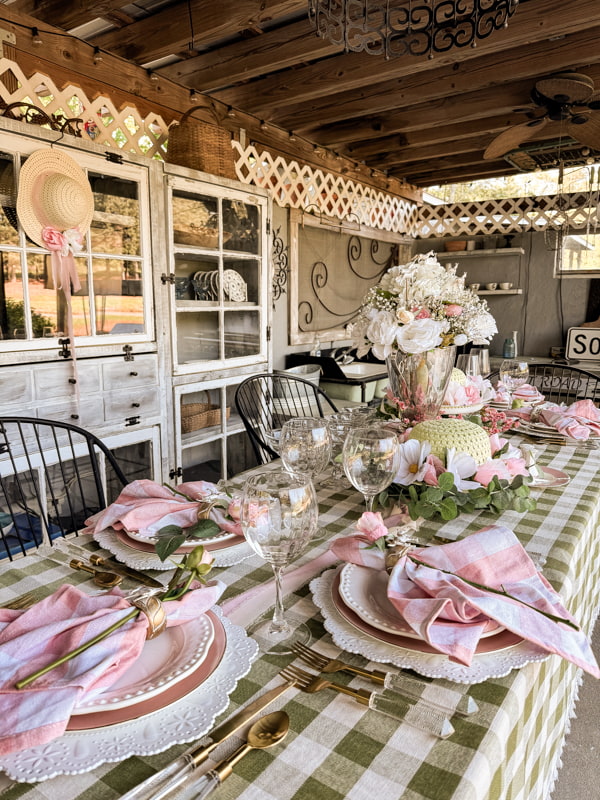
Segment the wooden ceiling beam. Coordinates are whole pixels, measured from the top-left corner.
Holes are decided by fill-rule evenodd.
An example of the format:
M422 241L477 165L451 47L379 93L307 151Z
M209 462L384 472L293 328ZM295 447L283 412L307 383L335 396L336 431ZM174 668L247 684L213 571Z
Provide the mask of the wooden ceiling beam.
M508 176L521 173L506 162L502 161L500 162L482 162L478 165L475 165L472 170L468 173L468 177L465 177L464 167L441 169L434 172L424 172L417 176L413 177L415 184L423 188L439 185L458 183L464 183L503 176Z
M480 119L501 114L513 114L515 108L528 106L534 108L529 96L531 88L531 81L527 80L495 87L494 92L484 89L451 97L447 97L404 108L396 112L391 112L383 118L376 117L372 119L366 118L360 121L347 121L324 126L303 132L303 134L325 146L339 148L352 143L411 131L428 130L436 126L455 125L461 122ZM593 65L586 69L586 74L600 84L600 65ZM527 121L522 114L520 121Z
M330 95L333 82L338 92L372 86L375 58L378 81L397 79L432 69L432 61L426 56L410 56L386 59L362 53L350 53L330 58L327 62L319 62L297 69L269 75L248 85L233 87L215 95L224 102L235 107L250 107L251 103L260 103L261 98L268 100L272 107L285 107L291 97L299 103ZM528 2L520 6L506 28L479 42L476 48L455 48L448 53L435 55L435 68L446 67L498 51L523 46L580 31L600 24L600 4L595 0L577 0L565 6L564 0L547 0L543 3Z
M98 18L110 20L113 11L118 11L123 5L122 0L79 0L75 3L68 3L63 0L16 0L9 4L12 10L33 16L37 19L54 26L70 30Z
M449 158L466 153L473 153L473 160L482 160L482 156L492 137L489 131L476 137L468 137L455 139L447 142L402 148L400 147L378 158L366 159L366 166L375 166L380 170L400 171L402 165L408 165L443 158ZM559 122L543 127L540 133L531 139L527 140L527 144L531 144L555 140L560 137L561 132Z
M257 78L274 69L287 69L317 58L323 58L342 51L342 47L331 44L324 39L316 36L307 19L299 22L269 31L255 37L186 59L159 69L159 74L199 91L210 92L239 82Z
M261 0L260 4L252 0L221 0L217 3L208 3L204 0L184 0L117 30L104 33L90 39L97 46L140 64L146 63L175 54L189 46L192 38L190 20L191 15L194 27L203 46L262 24L283 15L306 10L306 0Z
M393 134L379 138L371 138L353 143L340 150L349 157L361 161L376 157L382 153L388 153L399 148L407 149L451 141L462 138L476 137L486 133L492 135L511 125L517 124L523 121L523 115L519 113L512 113L429 128Z
M457 64L451 71L446 67L434 68L427 72L373 84L366 90L335 93L325 98L273 108L269 99L258 98L256 108L258 114L269 117L286 128L299 131L313 127L323 119L333 122L381 113L422 102L472 91L482 88L494 89L503 83L533 78L545 73L552 62L552 72L570 68L583 61L587 65L600 62L600 25L549 43L546 41L495 53Z

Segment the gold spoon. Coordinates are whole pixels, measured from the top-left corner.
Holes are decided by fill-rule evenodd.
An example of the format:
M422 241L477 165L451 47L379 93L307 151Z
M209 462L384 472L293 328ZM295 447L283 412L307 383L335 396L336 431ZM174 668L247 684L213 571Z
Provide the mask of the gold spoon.
M213 769L201 776L191 787L198 792L193 795L194 800L203 800L231 774L234 766L251 750L268 748L283 740L289 731L289 717L285 711L277 711L266 715L257 720L249 729L246 742L230 756L216 765ZM153 799L163 796L160 792Z
M77 559L70 560L69 566L76 570L81 570L92 574L94 583L103 588L111 588L121 583L123 579L122 576L116 574L116 573L98 570L95 568Z

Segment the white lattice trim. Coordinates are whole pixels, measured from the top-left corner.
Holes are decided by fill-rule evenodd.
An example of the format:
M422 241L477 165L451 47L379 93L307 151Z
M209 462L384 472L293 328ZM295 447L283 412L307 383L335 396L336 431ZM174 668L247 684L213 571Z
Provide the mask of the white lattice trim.
M502 234L536 230L556 229L568 226L573 229L583 229L599 224L598 192L577 192L571 194L475 201L436 206L425 204L419 209L419 220L413 232L419 238L424 238L498 233Z
M328 172L287 160L280 156L273 157L267 150L258 152L253 145L245 147L235 140L232 145L237 152L236 169L239 179L246 183L271 188L276 203L281 206L302 209L312 205L320 212L330 217L342 220L351 219L367 226L403 234L411 232L418 220L418 207L412 202Z

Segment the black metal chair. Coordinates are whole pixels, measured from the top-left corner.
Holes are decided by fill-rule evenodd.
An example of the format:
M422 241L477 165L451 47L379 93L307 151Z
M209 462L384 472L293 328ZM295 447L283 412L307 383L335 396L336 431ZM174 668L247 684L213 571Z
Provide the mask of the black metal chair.
M0 420L0 559L14 556L68 534L76 534L88 517L107 506L128 482L125 475L108 447L91 432L68 423L44 419L13 416L3 416Z
M279 373L263 373L249 377L238 386L235 395L235 405L246 429L259 464L265 464L278 457L273 440L269 444L269 436L272 432L280 429L287 420L294 417L309 416L325 417L325 412L332 413L338 410L332 400L315 384L302 378Z
M591 399L596 403L600 403L600 377L583 369L566 365L547 363L530 363L528 383L537 388L549 402L569 404L580 399ZM494 371L487 377L494 385L499 379L499 371Z

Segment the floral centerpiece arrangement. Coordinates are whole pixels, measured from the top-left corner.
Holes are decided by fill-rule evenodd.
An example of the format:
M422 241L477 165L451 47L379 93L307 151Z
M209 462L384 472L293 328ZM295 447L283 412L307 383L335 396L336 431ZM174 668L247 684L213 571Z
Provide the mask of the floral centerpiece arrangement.
M356 320L347 327L356 345L358 356L363 356L371 350L376 357L383 360L397 350L409 354L416 354L440 347L466 344L471 341L488 342L497 331L495 320L490 313L486 302L465 286L465 276L456 276L457 265L443 267L432 253L417 255L410 263L390 268L377 285L368 291Z
M410 420L428 419L437 416L454 363L455 347L473 341L487 343L497 331L496 323L489 311L486 302L465 286L465 276L456 276L456 265L443 267L432 253L417 255L409 264L395 266L388 270L379 283L368 291L357 317L348 327L348 335L352 338L359 358L371 351L375 357L387 361L391 393L402 405L405 417Z
M465 420L453 419L418 422L400 445L400 466L393 483L379 495L380 505L387 506L393 504L406 507L412 520L440 518L446 521L454 519L461 513L485 510L500 513L509 509L523 512L536 508L535 500L530 497L529 485L531 476L518 448L512 447L495 432L490 435L480 418L480 424ZM490 426L497 428L497 420L493 419Z

